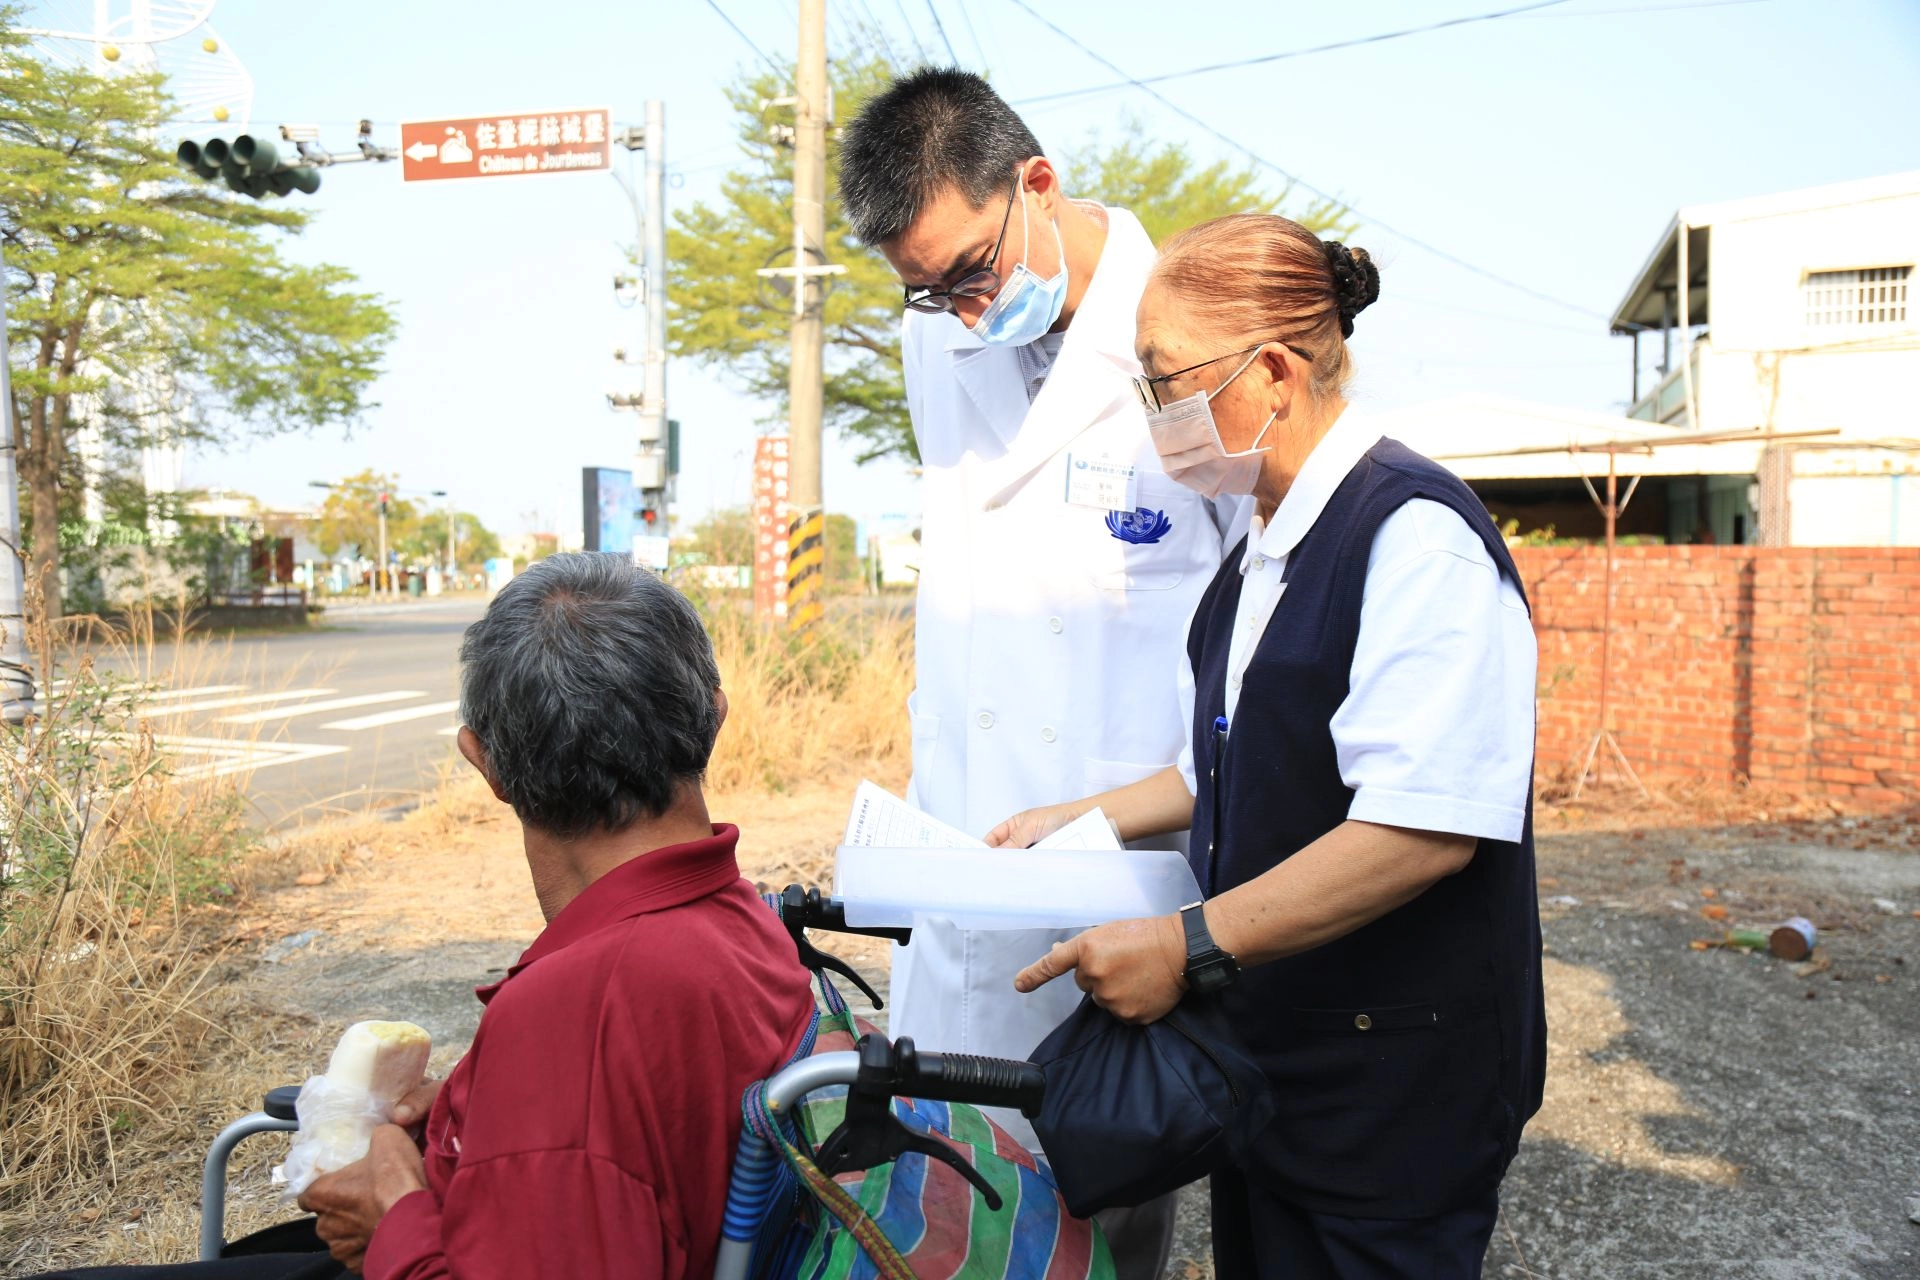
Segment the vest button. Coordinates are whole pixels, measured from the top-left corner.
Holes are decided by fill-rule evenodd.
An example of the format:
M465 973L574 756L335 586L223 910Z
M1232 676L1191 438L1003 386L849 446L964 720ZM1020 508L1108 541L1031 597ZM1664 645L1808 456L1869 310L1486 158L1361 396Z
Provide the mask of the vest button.
M995 724L995 717L991 712L983 711L978 715L977 720L978 725L983 729L989 729Z
M1058 616L1048 618L1047 625L1050 631L1054 634L1061 634L1063 630L1063 620Z
M1362 1013L1355 1016L1354 1023L1357 1030L1364 1031L1369 1030L1372 1025L1372 1020L1369 1014Z
M1040 736L1045 743L1053 743L1057 736L1056 732L1051 726L1041 728Z

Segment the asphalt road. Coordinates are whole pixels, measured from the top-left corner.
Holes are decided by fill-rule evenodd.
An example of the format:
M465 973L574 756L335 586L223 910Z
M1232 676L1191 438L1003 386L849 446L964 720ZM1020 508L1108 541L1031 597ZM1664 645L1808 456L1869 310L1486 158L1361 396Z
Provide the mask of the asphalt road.
M283 827L351 813L411 804L434 785L442 770L458 763L452 736L457 723L457 652L462 632L485 608L484 597L330 608L313 630L153 647L151 689L137 704L179 773L240 774L263 827ZM100 652L101 665L126 669L127 655Z

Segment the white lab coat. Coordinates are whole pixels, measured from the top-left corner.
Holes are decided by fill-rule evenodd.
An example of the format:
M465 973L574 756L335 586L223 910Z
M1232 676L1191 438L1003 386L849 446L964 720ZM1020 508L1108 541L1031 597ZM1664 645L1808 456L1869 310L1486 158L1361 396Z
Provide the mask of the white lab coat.
M909 796L923 811L977 836L1016 812L1132 783L1177 762L1184 742L1175 678L1192 611L1223 557L1240 504L1219 507L1164 476L1133 389L1135 310L1156 252L1136 218L1108 209L1109 233L1100 262L1041 391L1029 406L1015 350L980 343L956 316L906 313L903 358L909 408L925 467L921 568L916 621L917 687L910 700L913 775ZM1081 994L1067 978L1025 997L1013 991L1012 977L1066 934L1047 932L965 932L931 922L894 953L891 1030L928 1049L1024 1058L1072 1010ZM1135 467L1138 507L1163 514L1170 525L1156 541L1127 541L1111 530L1106 511L1066 502L1070 462L1095 458ZM1031 1130L1021 1122L1013 1130L1031 1144Z

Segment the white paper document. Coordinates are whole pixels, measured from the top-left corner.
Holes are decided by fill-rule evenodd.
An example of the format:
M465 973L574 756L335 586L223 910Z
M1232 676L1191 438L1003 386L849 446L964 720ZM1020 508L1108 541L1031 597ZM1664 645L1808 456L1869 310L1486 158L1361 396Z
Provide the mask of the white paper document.
M983 841L967 835L919 810L870 781L864 780L857 787L842 844L867 847L876 846L909 848L956 847L985 848Z
M917 809L873 783L864 779L857 788L842 843L847 846L905 848L986 848L985 843ZM1111 823L1097 807L1035 843L1034 849L1116 850L1123 848Z
M836 854L835 895L843 901L849 925L911 926L927 917L946 919L963 928L981 930L1083 927L1118 919L1169 913L1201 896L1184 856L1172 851L1129 850L1122 845L1104 813L1094 809L1027 849L990 849L981 841L921 812L871 782L863 781L857 790L842 844Z

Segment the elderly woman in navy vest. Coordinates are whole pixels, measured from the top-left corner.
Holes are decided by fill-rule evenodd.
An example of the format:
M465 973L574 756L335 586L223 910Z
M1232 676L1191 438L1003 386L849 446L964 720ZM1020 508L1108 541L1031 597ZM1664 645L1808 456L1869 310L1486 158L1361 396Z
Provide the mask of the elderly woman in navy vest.
M1015 982L1025 992L1067 974L1119 1018L1153 1022L1191 990L1218 992L1272 1081L1280 1113L1244 1165L1212 1179L1213 1243L1220 1276L1477 1277L1506 1167L1542 1094L1545 1034L1530 806L1536 646L1517 570L1485 509L1457 476L1387 437L1344 398L1354 317L1379 296L1378 273L1364 251L1325 241L1280 216L1248 214L1199 225L1167 243L1138 309L1139 388L1166 472L1210 497L1252 495L1251 530L1220 570L1193 617L1179 687L1191 702L1189 750L1178 767L1123 789L1014 816L988 837L993 844L1023 846L1098 803L1130 841L1191 826L1191 862L1206 899L1173 916L1097 927L1039 957Z

